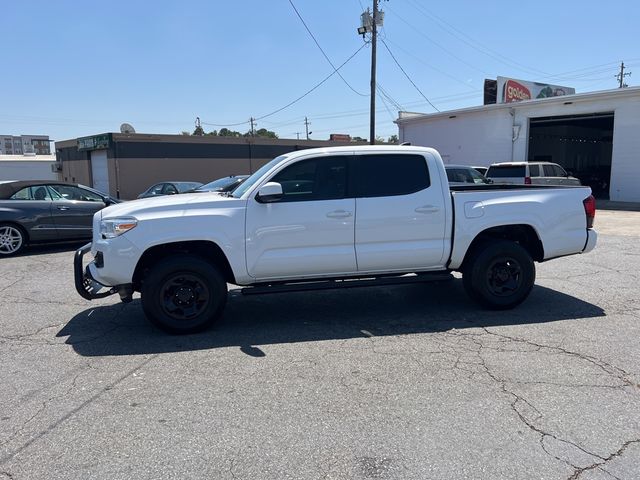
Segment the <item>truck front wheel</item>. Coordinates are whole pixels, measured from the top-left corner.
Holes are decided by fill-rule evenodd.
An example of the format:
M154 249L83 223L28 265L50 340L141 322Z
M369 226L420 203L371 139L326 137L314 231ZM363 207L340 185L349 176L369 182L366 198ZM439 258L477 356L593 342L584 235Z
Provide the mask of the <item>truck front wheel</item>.
M510 241L500 240L484 243L472 251L472 255L463 271L463 284L466 291L471 298L487 308L498 310L513 308L526 299L532 289L535 279L535 266L530 254L520 244Z
M142 307L147 318L160 329L172 334L184 334L193 333L207 329L222 315L227 298L227 289L226 282L216 266L197 256L185 254L177 254L159 261L150 271L143 281L141 289Z

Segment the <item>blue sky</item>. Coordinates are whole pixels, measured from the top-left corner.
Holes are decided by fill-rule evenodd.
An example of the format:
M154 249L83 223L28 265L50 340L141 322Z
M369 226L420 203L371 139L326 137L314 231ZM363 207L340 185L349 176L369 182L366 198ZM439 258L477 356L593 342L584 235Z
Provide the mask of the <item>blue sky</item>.
M340 71L354 91L335 75L297 103L273 115L267 116L310 90L334 71L304 28L288 0L231 2L211 1L136 1L84 2L50 1L5 2L0 40L3 59L0 77L0 134L47 134L55 141L119 129L121 122L131 122L139 133L178 133L184 130L193 131L195 118L200 117L206 132L224 126L244 132L251 116L258 118L257 127L273 130L282 138L304 137L304 116L311 122L311 138L325 139L333 132L368 137L371 45L365 45ZM640 1L614 1L514 2L390 0L380 2L386 18L380 36L417 87L440 111L482 104L482 80L502 76L572 86L579 92L613 88L621 59L633 74L625 80L631 86L640 85L640 42L638 32ZM292 0L328 57L337 67L364 45L356 32L362 10L371 4L363 0ZM434 111L396 65L383 43L378 43L378 81L387 97L377 98L376 134L385 138L398 132L394 123L398 109L423 112Z

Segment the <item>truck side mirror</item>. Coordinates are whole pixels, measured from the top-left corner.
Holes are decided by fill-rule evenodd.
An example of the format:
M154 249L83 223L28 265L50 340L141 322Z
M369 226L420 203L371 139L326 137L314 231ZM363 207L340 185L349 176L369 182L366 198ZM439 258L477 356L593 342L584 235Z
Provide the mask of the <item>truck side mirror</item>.
M255 198L257 202L262 203L268 203L275 202L279 200L283 197L283 193L281 184L276 182L269 182L260 187Z

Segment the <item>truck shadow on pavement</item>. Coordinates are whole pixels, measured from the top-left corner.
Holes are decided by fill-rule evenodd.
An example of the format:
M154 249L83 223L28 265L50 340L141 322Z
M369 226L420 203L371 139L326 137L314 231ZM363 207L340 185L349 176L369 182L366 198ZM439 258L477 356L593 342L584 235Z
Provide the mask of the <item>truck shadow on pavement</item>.
M212 349L226 347L239 347L245 354L257 357L265 356L259 345L335 340L376 336L426 334L458 329L541 323L565 320L577 320L606 316L602 308L566 294L536 285L529 298L516 309L508 311L485 311L466 297L460 280L435 284L422 284L247 296L231 291L224 316L212 329L198 334L181 336L168 335L152 326L144 317L139 299L127 304L118 303L91 308L76 315L58 332L57 337L68 337L66 341L81 356L105 356L138 355Z

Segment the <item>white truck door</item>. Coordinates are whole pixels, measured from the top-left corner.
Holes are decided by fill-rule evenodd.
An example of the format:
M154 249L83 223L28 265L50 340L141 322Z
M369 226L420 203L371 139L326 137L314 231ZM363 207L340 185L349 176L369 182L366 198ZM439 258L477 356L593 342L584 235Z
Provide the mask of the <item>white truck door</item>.
M247 268L249 275L260 280L278 278L352 274L357 271L355 257L354 240L355 198L347 198L347 169L349 156L323 156L310 159L304 159L287 166L268 181L281 183L284 195L280 200L270 203L259 203L253 194L248 200L246 222L246 248Z
M441 184L435 159L429 155L395 153L391 154L370 154L355 156L354 176L356 201L356 215L355 238L358 271L363 272L442 268L444 263L446 210L444 201L450 201L449 186Z

